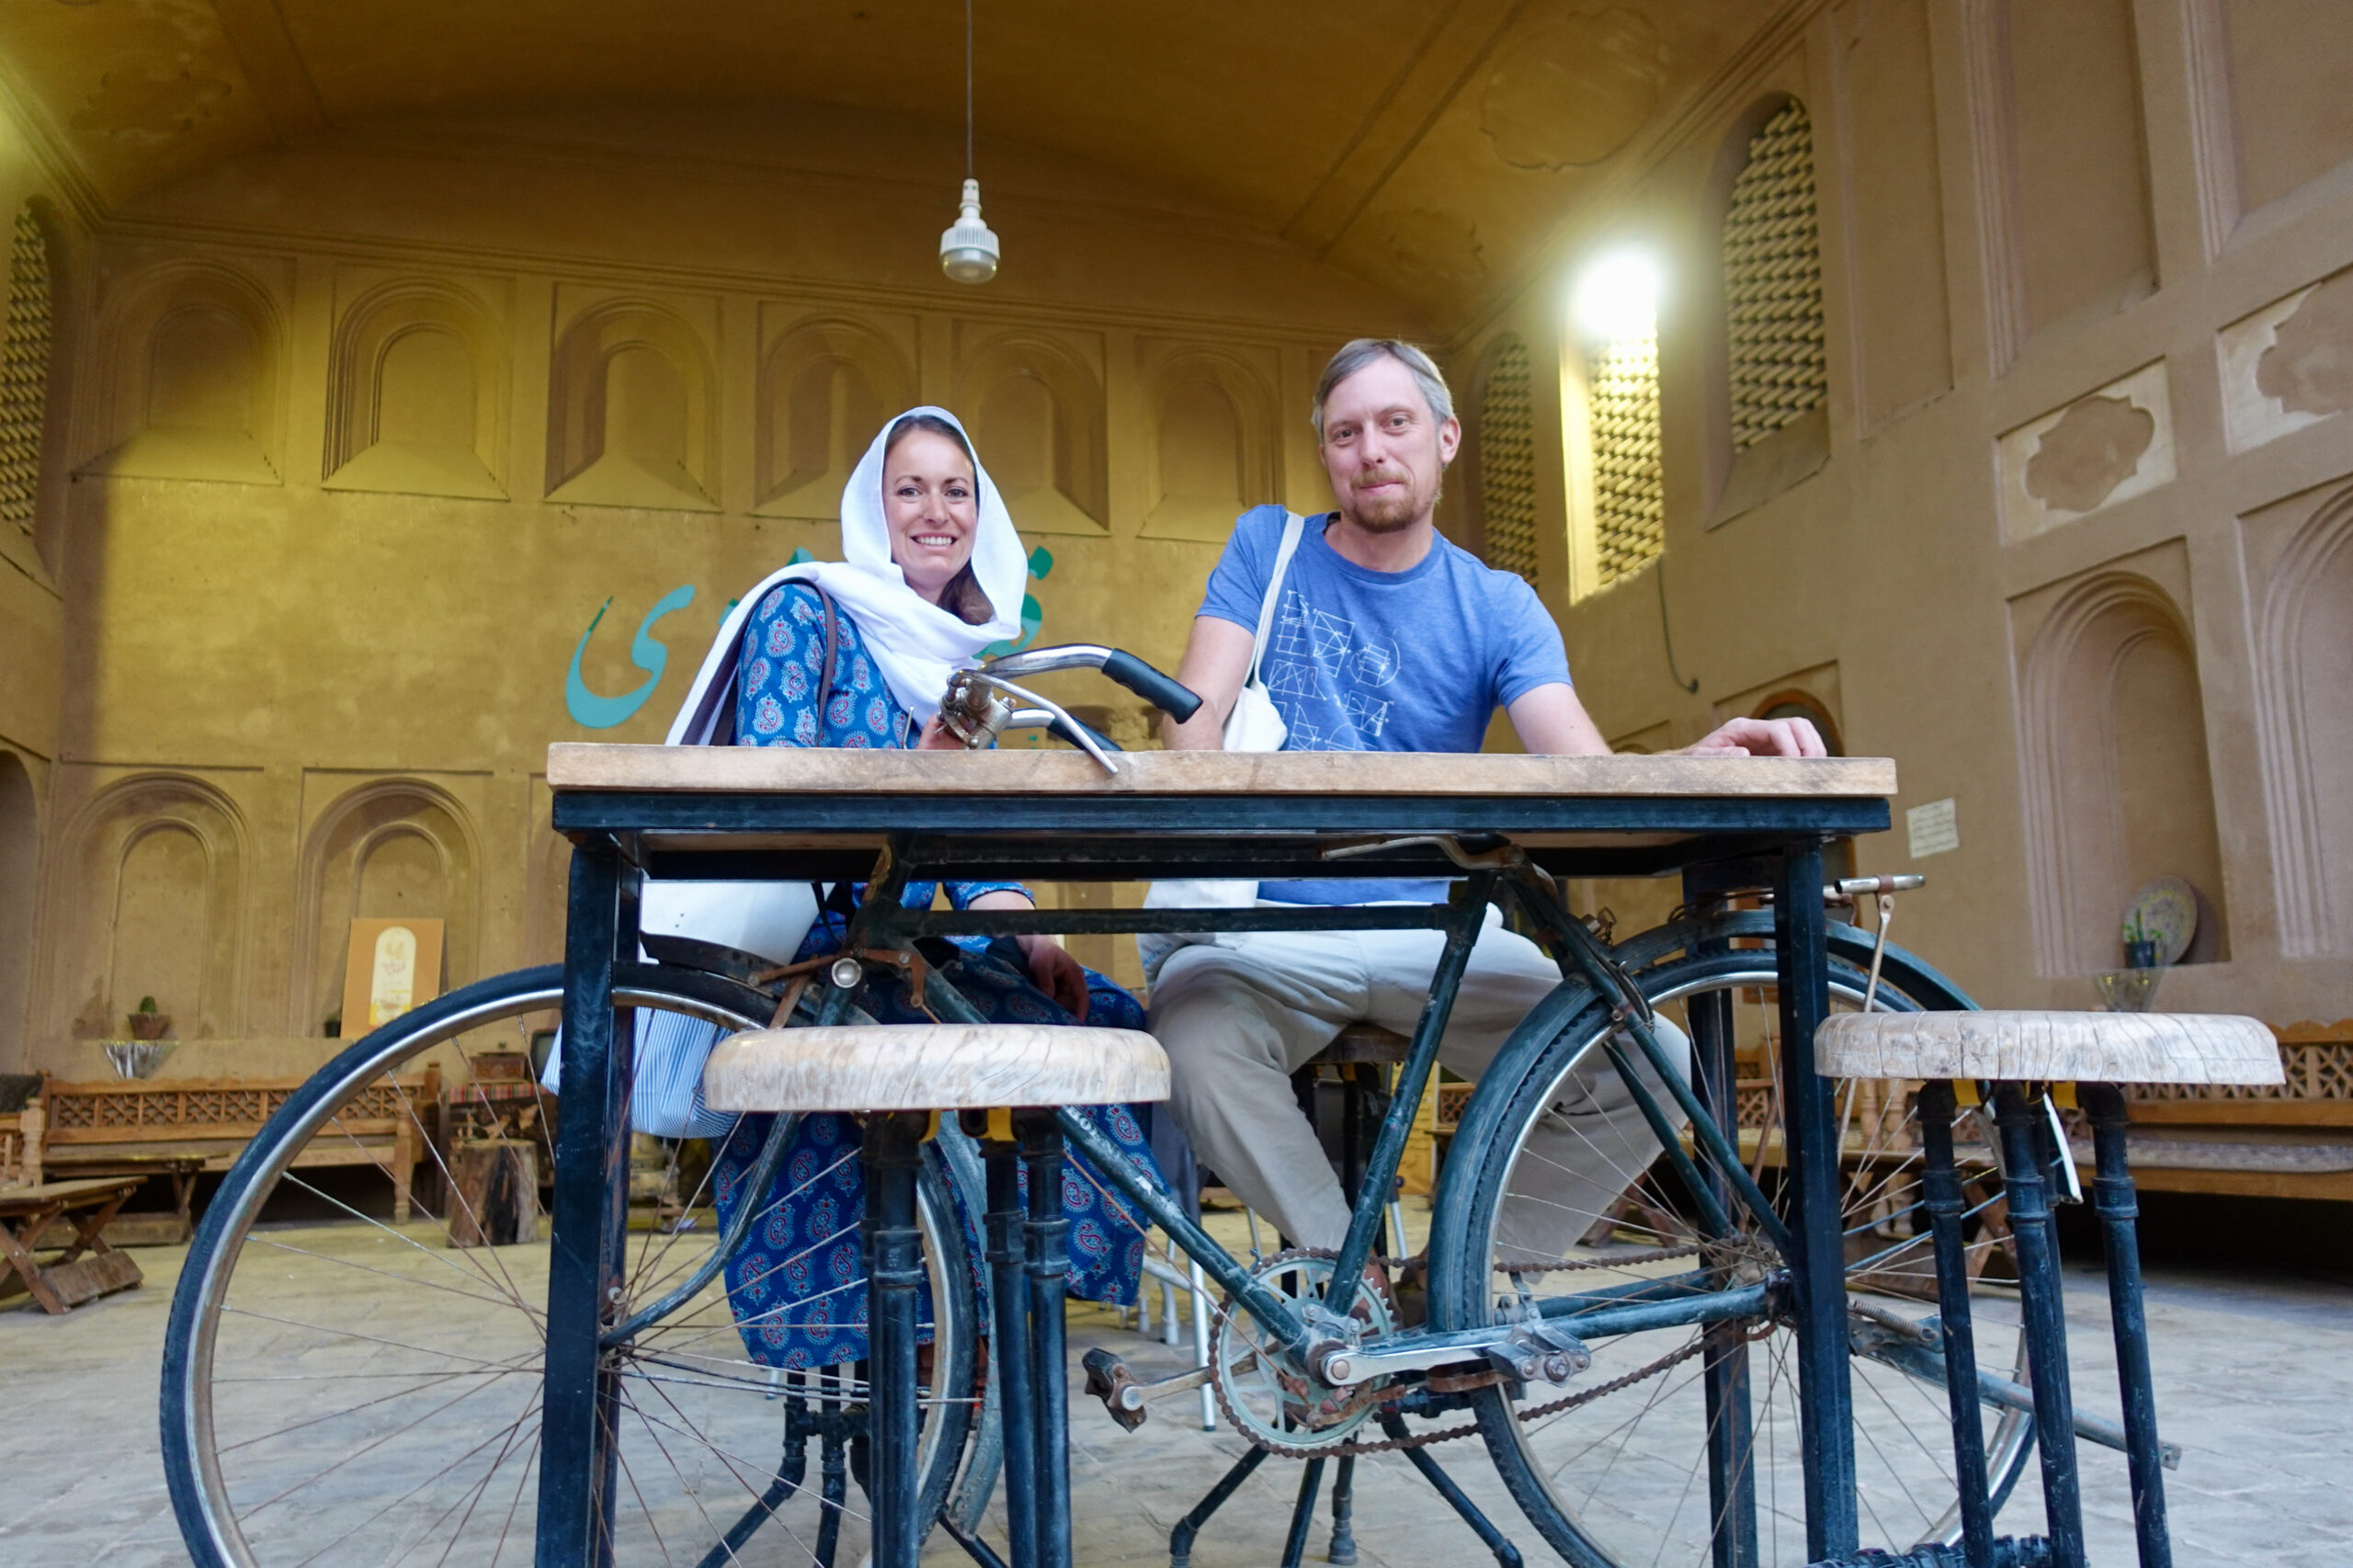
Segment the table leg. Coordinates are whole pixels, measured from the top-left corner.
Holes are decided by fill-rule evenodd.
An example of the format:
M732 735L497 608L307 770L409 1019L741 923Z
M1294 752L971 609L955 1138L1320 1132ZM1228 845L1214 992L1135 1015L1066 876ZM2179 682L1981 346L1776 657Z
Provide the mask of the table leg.
M62 1203L30 1213L17 1228L0 1221L0 1254L22 1279L34 1299L50 1315L63 1314L67 1306L46 1281L31 1250L38 1243L42 1231L63 1210Z
M1930 1218L1950 1421L1955 1452L1957 1491L1966 1568L1994 1568L1993 1517L1970 1298L1971 1280L1961 1228L1965 1204L1955 1165L1951 1133L1956 1096L1949 1081L1926 1082L1915 1099L1924 1155L1922 1177L1925 1207Z
M1710 1325L1701 1367L1708 1427L1712 1568L1756 1568L1758 1554L1748 1346L1737 1324ZM1731 996L1711 991L1693 997L1688 1009L1698 1091L1710 1116L1738 1148L1736 1072ZM1732 1187L1724 1173L1710 1161L1704 1174L1720 1206L1732 1210ZM1701 953L1728 950L1729 941L1716 940L1697 945ZM1687 886L1687 902L1696 891Z
M2162 1462L2136 1236L2137 1198L2127 1163L2126 1107L2121 1090L2110 1084L2081 1086L2078 1096L2093 1125L2097 1170L2094 1184L2095 1203L2102 1226L2127 1446L2128 1464L2141 1568L2171 1568L2172 1562L2162 1477Z
M1014 1568L1034 1568L1036 1561L1036 1450L1023 1437L1033 1429L1034 1415L1029 1359L1028 1295L1017 1144L1001 1141L983 1142L987 1186L986 1242L990 1276L1000 1421L1004 1437L1004 1478L1010 1562Z
M1038 1568L1070 1568L1072 1559L1067 1437L1068 1407L1063 1312L1067 1272L1066 1235L1068 1225L1063 1200L1064 1149L1061 1128L1051 1111L1017 1113L1015 1123L1028 1179L1026 1242L1034 1418L1032 1424L1037 1504L1036 1538ZM1018 1437L1007 1427L1008 1449Z
M1790 846L1779 861L1774 908L1788 1181L1793 1204L1791 1221L1801 1435L1808 1556L1811 1562L1851 1555L1859 1542L1841 1202L1843 1183L1833 1085L1813 1071L1813 1037L1829 1004L1821 845L1811 841Z
M867 1121L860 1155L867 1179L867 1210L864 1225L870 1299L870 1407L872 1448L872 1558L875 1568L915 1568L925 1521L918 1517L917 1301L924 1277L915 1212L915 1185L925 1119L919 1112L872 1115Z
M610 845L582 845L574 852L568 902L560 1123L552 1210L536 1568L610 1568L614 1380L603 1364L598 1340L620 1278L617 1198L625 1199L626 1101L631 1041L615 1031L611 991L622 865Z
M2016 1084L2002 1084L1994 1092L2010 1227L2021 1278L2021 1312L2028 1347L2052 1561L2056 1568L2085 1568L2085 1552L2059 1255L2042 1169L2042 1122Z

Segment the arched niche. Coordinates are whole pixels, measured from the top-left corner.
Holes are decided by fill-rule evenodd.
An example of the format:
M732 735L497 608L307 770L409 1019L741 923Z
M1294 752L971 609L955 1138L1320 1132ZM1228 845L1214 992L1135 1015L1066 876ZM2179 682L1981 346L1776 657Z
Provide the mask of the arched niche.
M36 897L35 893L39 835L39 807L31 778L22 760L14 753L0 748L0 1072L21 1072L28 1025Z
M428 278L382 284L354 301L338 324L331 350L324 483L330 488L505 500L506 493L498 477L506 419L504 337L498 324L479 301L457 288Z
M1095 370L1062 342L1029 334L1006 334L992 340L972 358L958 379L958 406L1019 531L1103 538L1108 533L1103 403L1100 379Z
M138 275L105 311L100 334L103 381L98 401L105 449L79 471L84 474L272 484L280 483L278 446L284 361L284 316L274 296L253 275L209 259L165 263Z
M1208 350L1185 350L1165 358L1147 379L1150 500L1142 532L1145 537L1222 542L1227 539L1240 512L1278 496L1274 394L1262 373L1244 361Z
M2184 877L2200 894L2200 929L2188 962L2228 957L2227 916L2200 681L2189 631L2177 604L2157 583L2134 572L2100 571L2070 588L2052 605L2025 655L2021 686L2030 887L2039 966L2051 975L2112 970L2122 963L2120 926L2127 905L2137 888L2161 874Z
M548 500L567 504L708 511L717 509L716 384L710 347L691 324L673 310L652 301L621 300L593 307L574 320L558 342L551 368Z
M763 358L759 376L756 460L757 515L821 520L836 520L848 476L884 421L915 402L914 371L902 352L877 332L859 323L836 318L801 323L778 339Z
M52 980L46 1023L55 1034L85 1040L124 1038L123 1017L149 995L173 1018L172 1036L186 1039L237 1034L243 1025L242 958L247 832L241 813L225 795L203 781L179 775L152 774L121 780L102 791L78 812L65 834L42 907L55 913L44 932Z
M445 983L451 987L472 979L478 936L479 837L463 806L445 791L420 779L387 778L361 785L335 801L311 827L300 861L296 926L298 947L290 1032L315 1036L342 998L350 922L357 918L398 917L443 920Z
M2324 506L2295 534L2262 587L2256 631L2258 725L2280 908L2283 951L2293 957L2353 951L2353 491Z

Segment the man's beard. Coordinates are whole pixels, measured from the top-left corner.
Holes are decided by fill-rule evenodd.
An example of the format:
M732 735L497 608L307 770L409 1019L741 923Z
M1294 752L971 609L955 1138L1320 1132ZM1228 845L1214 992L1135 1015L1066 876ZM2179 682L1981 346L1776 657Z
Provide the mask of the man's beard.
M1435 507L1439 492L1423 497L1409 484L1399 494L1370 500L1353 494L1346 510L1348 519L1368 533L1381 534L1404 530ZM1385 473L1372 476L1382 479L1391 477Z

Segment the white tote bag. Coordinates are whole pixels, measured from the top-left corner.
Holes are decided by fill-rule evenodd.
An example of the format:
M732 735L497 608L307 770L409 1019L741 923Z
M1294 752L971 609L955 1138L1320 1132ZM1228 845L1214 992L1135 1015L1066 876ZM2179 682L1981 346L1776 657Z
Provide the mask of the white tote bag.
M1281 591L1289 565L1304 533L1305 518L1287 510L1284 531L1262 606L1247 675L1222 729L1223 750L1230 752L1274 752L1282 748L1288 727L1266 689L1260 665L1279 612ZM1145 908L1211 908L1248 907L1256 902L1257 883L1254 881L1196 879L1155 881L1143 901ZM1148 976L1154 975L1170 952L1182 946L1213 940L1211 932L1144 933L1138 936L1139 951Z

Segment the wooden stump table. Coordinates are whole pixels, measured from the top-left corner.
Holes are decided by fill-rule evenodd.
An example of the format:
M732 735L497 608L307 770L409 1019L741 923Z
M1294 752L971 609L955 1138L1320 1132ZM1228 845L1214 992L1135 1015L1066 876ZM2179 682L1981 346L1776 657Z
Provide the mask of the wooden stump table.
M141 1284L142 1277L133 1259L108 1245L100 1233L144 1177L133 1176L50 1183L0 1190L0 1254L11 1274L50 1314L61 1314L87 1301ZM60 1256L45 1266L36 1261L35 1249L43 1232L60 1217L74 1224L75 1233Z

